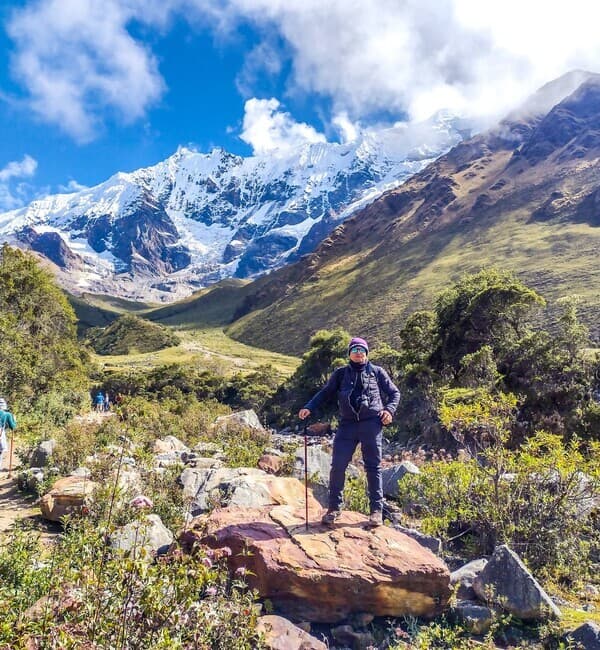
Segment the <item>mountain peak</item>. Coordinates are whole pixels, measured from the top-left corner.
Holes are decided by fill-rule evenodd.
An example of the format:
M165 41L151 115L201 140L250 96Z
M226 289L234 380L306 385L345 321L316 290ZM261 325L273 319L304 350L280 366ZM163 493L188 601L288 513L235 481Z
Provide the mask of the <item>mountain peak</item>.
M72 291L102 292L135 299L174 300L225 277L252 277L278 267L313 248L345 218L389 188L397 186L462 138L445 119L441 127L417 125L389 128L382 133L371 129L353 143L310 143L284 155L256 155L244 158L217 147L205 154L183 145L166 160L130 173L118 172L105 182L70 195L46 197L25 208L0 216L0 235L18 245L52 252L54 261L62 268L58 279ZM77 259L77 270L69 262ZM78 257L70 257L64 247Z

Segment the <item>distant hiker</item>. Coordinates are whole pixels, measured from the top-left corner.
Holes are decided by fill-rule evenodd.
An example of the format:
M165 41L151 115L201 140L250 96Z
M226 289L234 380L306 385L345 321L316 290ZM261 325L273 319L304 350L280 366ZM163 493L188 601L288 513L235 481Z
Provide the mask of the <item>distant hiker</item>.
M4 398L0 398L0 468L1 468L5 451L7 451L9 447L6 432L7 427L11 430L16 429L16 421L13 415L8 410L7 402Z
M104 407L104 395L101 391L96 395L95 400L95 410L98 411L102 411Z
M400 401L400 393L384 369L368 362L369 346L363 338L352 338L348 347L349 364L335 370L325 385L299 412L300 419L304 419L326 402L337 396L340 422L333 444L333 453L329 485L329 502L327 511L322 518L322 523L332 525L340 514L346 470L358 443L360 443L367 478L370 507L369 525L374 527L382 524L383 493L381 468L382 448L382 426L390 424Z
M108 395L108 391L105 395L103 405L103 409L105 412L109 412L110 410L111 403L109 393Z

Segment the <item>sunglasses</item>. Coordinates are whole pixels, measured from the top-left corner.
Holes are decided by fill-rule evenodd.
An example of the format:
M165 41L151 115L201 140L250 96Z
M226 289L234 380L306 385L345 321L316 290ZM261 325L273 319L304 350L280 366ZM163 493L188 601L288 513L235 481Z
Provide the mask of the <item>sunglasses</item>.
M355 346L351 348L350 349L350 353L361 353L366 354L367 352L365 348L359 346Z

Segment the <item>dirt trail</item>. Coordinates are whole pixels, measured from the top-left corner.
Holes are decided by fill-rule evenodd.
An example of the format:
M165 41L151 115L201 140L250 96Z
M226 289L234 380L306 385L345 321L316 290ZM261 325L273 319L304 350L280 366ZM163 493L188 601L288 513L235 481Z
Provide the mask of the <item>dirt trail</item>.
M20 462L13 448L12 467L11 477L9 477L8 466L9 468L9 454L5 452L0 473L0 533L4 532L10 529L14 522L21 519L28 520L37 528L42 521L39 509L35 504L36 496L28 493L22 492L17 489L17 479L18 467Z

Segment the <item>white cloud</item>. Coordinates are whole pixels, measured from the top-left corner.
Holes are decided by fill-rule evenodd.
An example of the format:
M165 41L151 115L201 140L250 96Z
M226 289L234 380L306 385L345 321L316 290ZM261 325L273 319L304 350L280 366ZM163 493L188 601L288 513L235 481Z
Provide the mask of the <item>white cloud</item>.
M11 65L13 77L28 91L30 106L40 119L55 124L82 143L93 139L106 112L112 112L125 122L141 118L149 106L161 96L165 86L155 59L149 50L133 38L127 30L128 22L135 18L161 26L167 21L166 11L158 12L158 3L148 2L147 14L136 0L38 0L13 13L6 29L16 46Z
M24 7L14 12L7 29L16 46L11 66L16 79L27 90L31 107L42 120L55 124L83 143L95 137L108 114L125 121L140 119L163 94L167 84L160 74L156 59L140 35L152 30L168 30L173 20L184 17L194 29L210 28L220 47L238 47L245 39L235 39L236 28L251 24L257 36L235 83L246 98L264 91L264 75L287 76L286 98L321 96L331 112L325 118L345 139L352 138L353 123L369 124L373 115L382 111L420 121L441 108L453 109L472 116L504 114L543 84L576 67L600 72L600 39L596 36L600 17L600 4L591 0L527 0L402 0L169 0L28 0ZM268 144L268 130L256 137L244 126L247 137ZM131 25L144 27L133 32Z
M340 135L342 142L352 142L356 140L361 131L360 125L352 122L345 111L334 116L332 120L332 124L336 129Z
M254 154L258 155L271 154L279 156L284 156L301 145L307 143L326 142L326 137L307 124L295 121L290 114L280 111L280 102L275 99L259 99L253 98L246 101L245 106L245 114L243 122L243 130L240 137L252 147Z
M59 185L58 188L59 192L64 193L73 193L88 189L88 186L82 184L71 178L66 185Z
M37 168L37 160L26 154L21 161L12 161L6 164L0 171L0 209L4 211L14 209L23 206L29 197L30 187L20 179L30 178L34 175Z
M331 100L334 114L347 112L353 120L364 118L377 111L407 112L412 119L424 119L440 108L455 109L473 115L504 113L543 84L574 68L600 70L600 39L596 36L600 18L600 4L589 0L576 0L566 3L555 0L515 0L482 2L478 0L372 0L227 0L195 0L195 6L204 12L209 5L212 16L230 30L232 21L249 22L271 36L275 31L286 44L292 68L288 92L318 93ZM258 66L255 49L253 65Z

